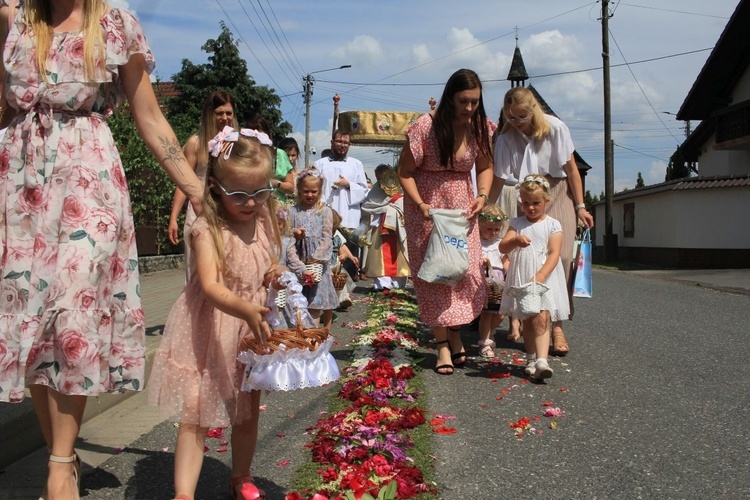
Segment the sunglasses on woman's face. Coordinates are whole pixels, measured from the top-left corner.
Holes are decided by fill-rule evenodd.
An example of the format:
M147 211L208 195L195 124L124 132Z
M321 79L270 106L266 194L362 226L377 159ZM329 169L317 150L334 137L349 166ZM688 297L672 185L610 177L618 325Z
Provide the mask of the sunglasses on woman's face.
M508 122L516 124L523 124L527 122L531 119L532 115L533 114L529 113L526 115L522 117L516 117L508 113L508 117L506 118Z
M248 201L253 200L255 204L261 204L268 200L275 189L269 184L269 188L263 188L251 193L243 191L236 191L230 192L216 180L214 180L214 185L218 186L222 192L226 195L233 204L238 205L245 205Z

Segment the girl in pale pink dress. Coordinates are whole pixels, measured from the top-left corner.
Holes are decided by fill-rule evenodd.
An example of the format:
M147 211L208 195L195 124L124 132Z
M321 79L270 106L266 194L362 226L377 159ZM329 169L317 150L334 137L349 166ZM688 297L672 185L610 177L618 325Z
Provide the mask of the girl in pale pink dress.
M138 20L125 11L110 7L101 0L43 0L32 2L4 0L0 4L0 22L4 28L0 37L6 74L2 87L2 127L8 127L0 143L0 287L3 299L0 308L0 401L20 402L27 387L50 454L45 498L77 498L80 463L73 450L88 396L137 390L144 386L144 320L141 305L134 227L124 169L106 119L120 102L129 101L131 114L143 139L176 184L199 206L202 190L156 100L148 75L155 65Z
M404 205L405 225L409 247L409 263L423 323L432 326L438 348L437 373L447 375L466 362L466 355L460 336L461 326L477 317L486 303L485 281L481 269L481 248L476 223L476 216L487 202L492 180L492 155L489 141L496 127L487 117L483 106L481 82L474 71L463 69L454 73L448 81L437 109L420 117L410 126L399 164L399 177L407 199ZM428 283L417 277L423 260L433 225L429 212L432 208L463 209L470 221L469 240L469 269L464 278L455 286ZM476 166L477 190L478 196L474 196L470 171Z
M200 125L198 133L190 137L183 147L186 158L200 180L204 183L208 162L208 154L207 147L208 141L226 126L237 128L237 122L234 110L234 101L231 95L225 91L213 91L207 97L202 112ZM168 228L168 235L171 242L176 245L179 243L178 218L185 204L186 198L183 192L179 189L175 190ZM196 214L191 204L188 204L183 229L183 238L187 239L192 224L196 218ZM190 245L186 242L184 246L184 258L186 274L186 282L190 282Z
M191 279L170 312L149 382L149 400L180 421L175 454L175 498L192 500L203 460L205 436L209 428L232 426L232 464L231 495L235 498L259 498L264 494L254 486L250 468L256 446L260 392L240 392L244 367L237 360L240 342L244 339L255 339L265 347L269 328L264 316L270 310L264 306L267 286L276 280L284 268L278 266L281 241L271 200L272 154L271 142L266 134L243 128L240 133L228 126L209 143L210 160L207 173L207 188L203 201L204 213L194 221L187 243L193 248Z

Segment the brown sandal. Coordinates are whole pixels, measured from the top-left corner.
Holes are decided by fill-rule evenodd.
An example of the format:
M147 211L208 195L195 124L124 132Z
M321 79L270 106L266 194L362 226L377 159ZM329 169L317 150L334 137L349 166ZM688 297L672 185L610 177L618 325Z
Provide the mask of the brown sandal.
M555 331L553 329L552 335L553 347L552 349L553 353L559 356L564 356L569 352L569 348L563 331L559 330Z

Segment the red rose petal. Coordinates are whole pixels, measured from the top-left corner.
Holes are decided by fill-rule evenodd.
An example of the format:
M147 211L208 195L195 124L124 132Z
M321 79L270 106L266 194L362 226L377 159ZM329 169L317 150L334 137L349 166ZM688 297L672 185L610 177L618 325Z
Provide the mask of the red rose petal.
M433 428L433 432L444 435L449 435L457 433L457 429L443 426L438 426L440 427L435 427Z

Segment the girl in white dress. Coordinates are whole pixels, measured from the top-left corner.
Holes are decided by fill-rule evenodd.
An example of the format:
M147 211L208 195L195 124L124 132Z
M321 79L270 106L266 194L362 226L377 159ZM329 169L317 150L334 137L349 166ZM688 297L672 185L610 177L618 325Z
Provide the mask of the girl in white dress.
M500 251L509 256L510 264L501 304L500 312L520 318L523 322L523 339L528 358L526 373L538 379L550 378L553 373L547 362L550 342L550 321L567 320L569 313L569 299L560 255L563 241L562 228L559 221L547 215L545 211L550 201L550 184L543 176L533 174L525 177L519 185L520 197L525 216L512 219L508 231L499 244ZM541 312L531 316L522 314L517 301L510 292L512 287L522 285L535 280L546 285L549 289L541 296Z

